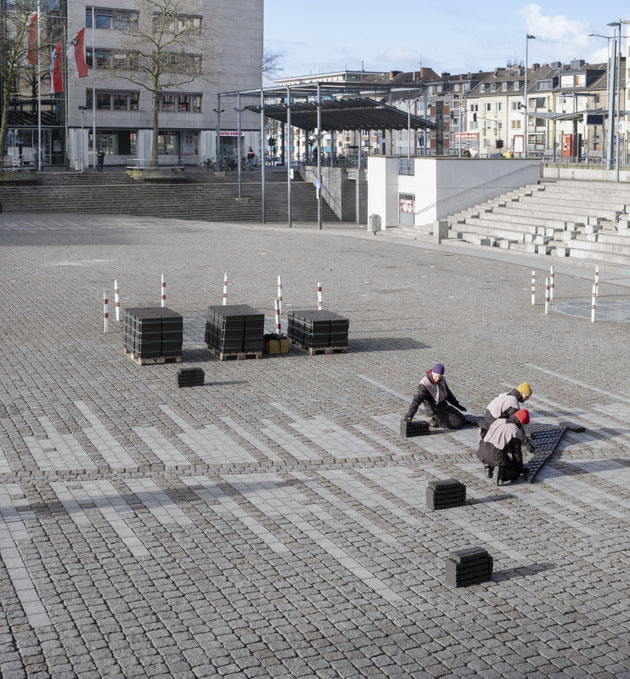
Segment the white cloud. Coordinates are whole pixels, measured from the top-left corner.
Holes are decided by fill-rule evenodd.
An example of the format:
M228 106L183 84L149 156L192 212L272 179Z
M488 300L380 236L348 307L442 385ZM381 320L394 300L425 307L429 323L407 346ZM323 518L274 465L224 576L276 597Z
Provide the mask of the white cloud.
M400 47L393 47L381 54L379 59L388 64L391 64L399 67L412 66L419 67L422 60L422 55L418 52L411 49Z
M520 8L519 13L524 19L527 31L534 34L536 38L556 43L577 43L586 44L589 30L589 23L582 21L568 18L562 15L551 16L543 14L540 5L533 3Z

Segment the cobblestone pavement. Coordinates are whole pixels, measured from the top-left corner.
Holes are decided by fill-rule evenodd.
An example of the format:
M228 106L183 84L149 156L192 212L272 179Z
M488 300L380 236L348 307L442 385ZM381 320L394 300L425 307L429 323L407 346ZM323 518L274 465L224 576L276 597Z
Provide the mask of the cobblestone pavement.
M20 215L4 219L0 233L1 348L0 383L0 675L8 677L529 677L630 677L630 392L627 327L619 323L595 323L529 306L530 266L337 233L134 218ZM471 412L480 414L494 395L526 379L534 386L531 409L535 422L573 421L586 426L586 433L568 433L536 483L496 487L481 474L474 430L400 440L397 424L423 372L438 361L445 363L450 387ZM250 304L271 314L278 272L283 276L285 309L315 306L317 281L323 283L325 307L350 317L350 352L310 357L300 351L261 360L219 362L197 340L206 305L220 303L224 271L230 276L229 301ZM139 366L123 355L120 325L111 319L109 334L102 333L102 290L118 278L123 306L157 305L161 272L166 274L168 305L187 317L185 364L204 367L207 384L204 388L177 389L177 365ZM445 585L444 560L451 550L483 545L494 556L494 581L459 590ZM438 512L427 510L424 493L429 480L456 477L467 485L467 506ZM556 302L588 298L591 282L586 272L556 275ZM600 300L628 298L628 288L603 280Z

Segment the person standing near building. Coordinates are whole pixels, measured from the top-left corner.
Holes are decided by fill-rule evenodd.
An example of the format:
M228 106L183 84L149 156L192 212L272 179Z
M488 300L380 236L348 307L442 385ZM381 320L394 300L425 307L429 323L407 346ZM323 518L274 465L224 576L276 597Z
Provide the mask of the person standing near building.
M99 147L96 158L97 160L97 171L102 173L103 172L105 153L103 149Z
M424 376L418 385L418 389L405 416L406 421L410 422L422 403L432 418L430 425L437 427L444 427L452 429L459 429L467 423L466 418L459 411L466 411L465 407L461 405L450 390L444 378L444 366L438 363ZM449 403L456 407L451 407Z
M251 146L248 148L247 158L250 172L254 170L254 164L255 154Z
M484 466L485 475L489 478L493 477L495 467L498 467L496 481L497 485L504 481L512 482L518 479L521 475L527 480L528 470L523 464L522 455L522 445L525 434L523 427L529 423L529 410L521 409L506 418L499 418L494 421L479 445L477 456Z

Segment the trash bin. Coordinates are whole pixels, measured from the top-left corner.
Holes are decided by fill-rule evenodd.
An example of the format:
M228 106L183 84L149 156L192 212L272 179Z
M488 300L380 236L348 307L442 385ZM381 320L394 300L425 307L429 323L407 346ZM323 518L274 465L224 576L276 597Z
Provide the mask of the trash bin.
M368 230L374 233L381 230L381 216L377 214L370 214L368 221Z

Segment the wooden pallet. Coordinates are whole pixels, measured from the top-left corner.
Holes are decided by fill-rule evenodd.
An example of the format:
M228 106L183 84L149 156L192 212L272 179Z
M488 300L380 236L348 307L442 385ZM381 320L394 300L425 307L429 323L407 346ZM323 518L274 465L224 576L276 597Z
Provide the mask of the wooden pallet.
M218 357L221 361L232 360L262 359L263 351L245 352L224 353L212 347L208 346L208 350L214 355Z
M139 365L152 365L170 363L181 363L182 359L182 356L165 356L148 358L144 358L136 355L132 352L125 348L124 347L123 352Z
M316 347L310 347L299 342L295 340L291 339L292 345L297 347L307 352L310 356L324 354L343 353L347 353L349 347L345 346L338 346Z

